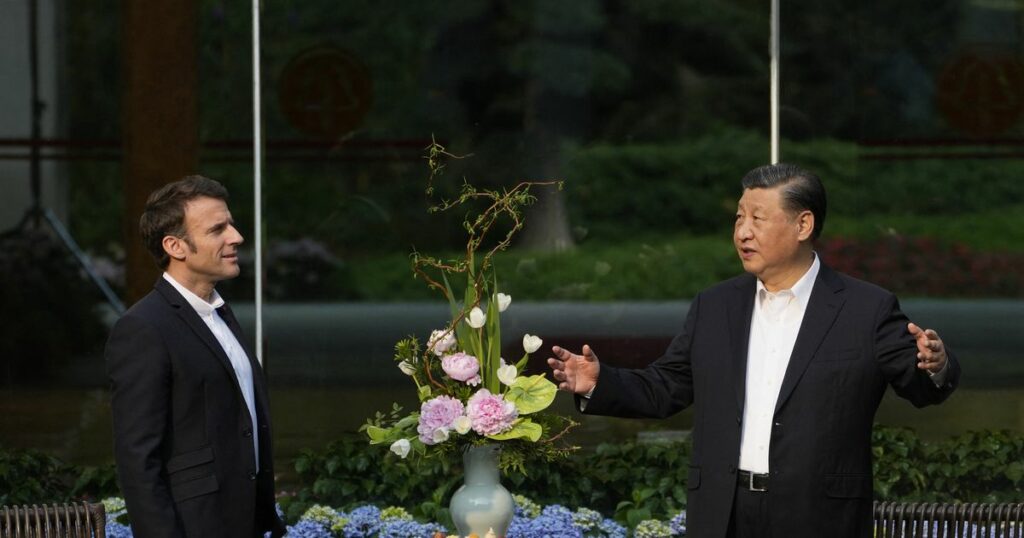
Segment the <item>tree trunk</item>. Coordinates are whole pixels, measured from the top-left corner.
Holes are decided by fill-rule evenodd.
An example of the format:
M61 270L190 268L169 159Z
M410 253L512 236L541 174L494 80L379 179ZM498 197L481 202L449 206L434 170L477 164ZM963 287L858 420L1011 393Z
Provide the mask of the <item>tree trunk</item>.
M142 243L138 227L139 218L150 193L165 184L195 172L198 164L198 63L197 6L194 0L123 0L122 5L122 136L123 150L122 173L124 199L123 234L126 257L126 303L133 303L149 291L159 274L159 269Z

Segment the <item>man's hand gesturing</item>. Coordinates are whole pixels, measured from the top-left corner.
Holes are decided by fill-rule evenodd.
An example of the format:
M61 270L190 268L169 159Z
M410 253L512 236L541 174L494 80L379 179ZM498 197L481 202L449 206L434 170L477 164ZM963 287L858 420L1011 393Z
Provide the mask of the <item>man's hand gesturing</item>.
M551 348L556 357L548 359L547 363L553 371L553 376L561 390L581 395L587 395L596 385L600 369L599 361L589 345L584 345L582 349L582 355L572 353L558 346Z

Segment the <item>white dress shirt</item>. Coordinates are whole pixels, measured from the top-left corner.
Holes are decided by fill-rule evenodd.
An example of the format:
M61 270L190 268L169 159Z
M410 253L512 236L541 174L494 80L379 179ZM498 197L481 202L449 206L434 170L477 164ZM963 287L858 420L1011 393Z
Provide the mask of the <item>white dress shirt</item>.
M745 398L740 449L739 468L745 470L758 473L768 473L769 449L775 405L820 266L819 261L816 254L809 270L790 288L773 293L768 291L759 279L756 284L756 293L748 345Z
M226 304L215 289L211 295L212 302L207 302L180 284L166 272L162 275L189 303L211 331L221 346L230 361L234 371L252 422L252 435L257 473L259 469L259 452L257 419L255 410L253 372L246 352L225 322L216 310Z

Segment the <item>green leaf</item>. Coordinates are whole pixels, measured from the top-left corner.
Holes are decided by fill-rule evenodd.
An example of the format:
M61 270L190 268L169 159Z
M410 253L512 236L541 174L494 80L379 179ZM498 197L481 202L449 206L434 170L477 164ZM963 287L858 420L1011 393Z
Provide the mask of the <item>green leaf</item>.
M420 402L425 401L429 399L432 394L430 386L425 384L419 387L418 391L418 395Z
M521 415L542 411L551 405L557 395L557 386L542 375L518 377L513 383L510 389L505 395L505 400L513 402Z
M532 442L537 442L540 438L543 432L542 427L538 424L534 423L529 419L518 419L514 424L512 429L503 433L487 436L488 438L496 440L506 440L524 438Z
M413 413L397 421L392 428L395 430L404 430L409 427L418 424L419 417L419 413Z
M370 426L365 430L370 439L370 444L379 444L387 442L389 435L392 431L376 426Z

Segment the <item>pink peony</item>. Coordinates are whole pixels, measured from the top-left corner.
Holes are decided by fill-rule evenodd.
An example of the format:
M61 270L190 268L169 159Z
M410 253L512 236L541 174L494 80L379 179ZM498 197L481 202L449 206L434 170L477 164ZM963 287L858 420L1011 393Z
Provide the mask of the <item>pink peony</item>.
M437 356L440 357L455 346L456 340L453 330L434 330L428 340L427 348Z
M442 367L446 374L453 379L475 386L480 383L481 379L479 375L479 360L475 357L462 352L458 352L442 358Z
M424 402L421 406L417 431L422 442L427 445L432 445L447 439L447 432L453 429L455 420L462 416L465 408L462 402L455 398L448 396L440 396Z
M467 403L466 414L471 419L473 430L482 435L491 435L501 433L510 429L518 416L518 411L513 403L505 401L501 395L492 394L486 389L481 389L471 396Z

